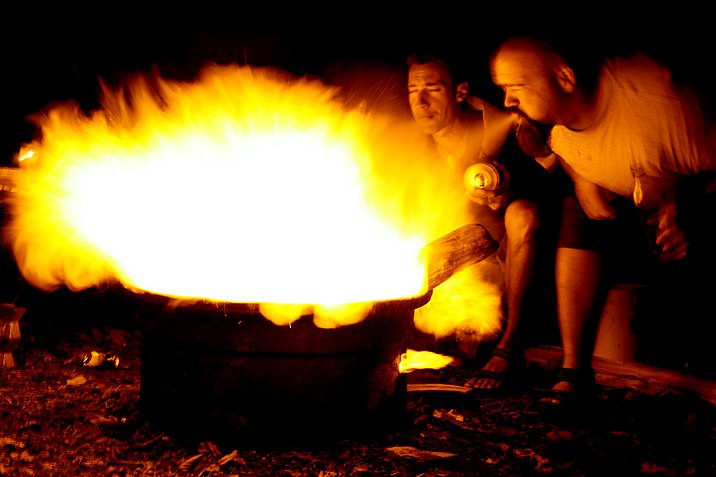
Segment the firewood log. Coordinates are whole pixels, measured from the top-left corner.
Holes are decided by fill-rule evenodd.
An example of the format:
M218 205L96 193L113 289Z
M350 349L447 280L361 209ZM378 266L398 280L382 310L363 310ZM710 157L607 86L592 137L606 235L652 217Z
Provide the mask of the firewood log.
M428 288L432 290L457 272L467 267L483 260L495 252L498 248L498 244L481 224L473 223L463 226L427 244L420 252L426 259L428 271Z

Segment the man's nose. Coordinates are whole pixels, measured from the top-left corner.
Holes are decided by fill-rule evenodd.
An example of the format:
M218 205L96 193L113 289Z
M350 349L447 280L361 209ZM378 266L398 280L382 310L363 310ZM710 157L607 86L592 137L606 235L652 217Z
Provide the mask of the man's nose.
M508 93L506 93L504 99L504 106L507 108L514 108L518 106L519 102L516 97Z
M421 90L418 95L418 100L419 104L424 105L428 105L429 103L429 95L427 91Z

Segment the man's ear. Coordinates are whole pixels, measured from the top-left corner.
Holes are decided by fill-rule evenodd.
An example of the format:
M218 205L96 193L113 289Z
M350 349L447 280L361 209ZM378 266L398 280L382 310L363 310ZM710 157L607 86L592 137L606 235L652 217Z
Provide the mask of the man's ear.
M455 98L457 102L462 102L466 98L468 94L469 85L467 82L463 82L456 85L456 96Z
M558 82L560 86L565 92L569 93L573 92L576 86L576 76L574 72L571 68L564 64L561 64L556 67L556 77Z

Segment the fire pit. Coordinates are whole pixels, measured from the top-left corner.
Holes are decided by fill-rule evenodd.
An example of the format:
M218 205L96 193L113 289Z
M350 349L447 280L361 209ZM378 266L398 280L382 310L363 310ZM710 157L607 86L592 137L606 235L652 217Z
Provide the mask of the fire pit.
M430 293L417 297L375 303L370 314L361 322L332 329L319 328L313 322L312 316L303 316L289 326L276 325L261 315L257 305L230 303L195 303L173 306L167 301L147 317L142 343L141 404L149 419L180 432L198 433L209 432L212 436L234 440L311 441L336 438L344 435L380 432L400 424L404 415L407 387L405 377L398 372L398 364L411 336L414 310L429 301Z
M141 398L148 417L181 431L211 430L211 437L323 437L361 429L374 430L400 420L408 389L397 367L413 330L414 310L431 300L431 290L457 271L493 253L497 244L478 224L469 224L421 248L434 236L465 223L463 190L444 191L428 154L418 143L401 121L348 108L332 86L267 68L233 65L210 65L191 83L142 74L124 88L103 88L102 108L82 116L73 102L55 105L32 118L41 133L16 154L18 193L11 203L12 222L6 237L25 280L43 291L62 287L77 291L119 282L145 303ZM294 313L289 324L268 319L285 304L318 304L315 311ZM426 194L430 207L405 207ZM348 321L338 320L337 304L346 304ZM370 308L359 322L351 304ZM468 288L478 300L486 295L481 284ZM476 317L466 312L452 323L472 322Z

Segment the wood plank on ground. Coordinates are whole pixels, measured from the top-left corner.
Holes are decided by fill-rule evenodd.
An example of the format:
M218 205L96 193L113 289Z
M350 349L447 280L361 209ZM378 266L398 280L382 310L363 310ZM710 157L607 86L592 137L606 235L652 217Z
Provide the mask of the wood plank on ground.
M628 389L649 395L661 395L672 392L685 393L691 393L716 407L716 382L706 379L681 373L675 370L654 367L635 362L616 361L596 356L592 359L598 385L614 388ZM528 364L535 364L548 371L559 369L561 363L562 351L561 347L553 346L539 346L525 349L525 358Z

